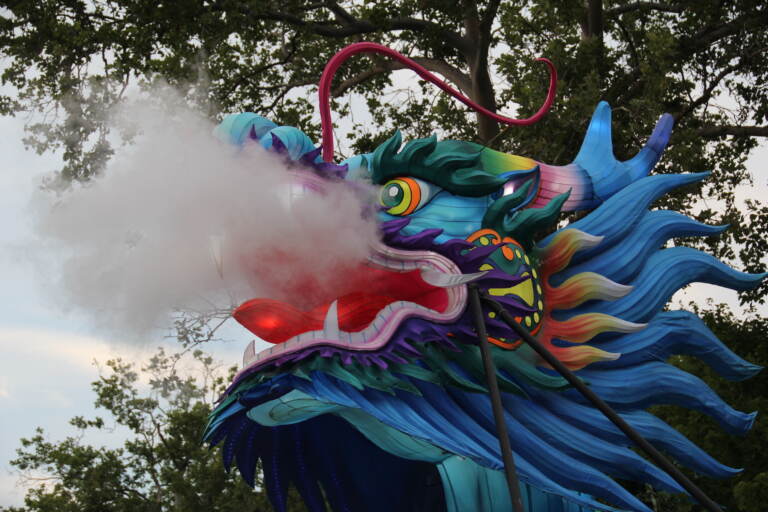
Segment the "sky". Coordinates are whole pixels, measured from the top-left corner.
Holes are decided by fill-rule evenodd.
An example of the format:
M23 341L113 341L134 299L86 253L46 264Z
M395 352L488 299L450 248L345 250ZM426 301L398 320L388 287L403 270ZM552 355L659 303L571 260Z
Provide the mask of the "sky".
M22 139L24 135L22 119L0 117L0 305L0 418L0 506L22 504L24 489L17 485L18 476L9 465L21 438L33 435L35 427L42 426L51 440L59 440L74 432L67 421L75 415L94 415L90 385L99 375L93 361L103 362L114 357L140 362L161 345L171 343L163 340L163 332L148 333L143 343L129 342L117 332L107 332L88 318L53 300L49 292L54 276L40 268L41 256L57 258L56 254L41 255L34 242L35 237L29 207L30 199L36 192L43 177L61 164L55 155L38 155L23 148ZM204 347L219 360L229 365L240 362L242 351L253 336L230 321L222 333L228 341ZM756 198L768 202L768 147L763 146L750 158L748 167L755 177L755 187L743 187L738 191L741 198ZM686 292L688 297L698 300L713 296L736 305L735 294L713 286L702 285ZM95 442L111 443L115 440L95 438Z
M68 424L68 420L76 415L92 416L96 414L90 384L100 375L94 363L118 357L140 363L159 346L172 346L160 331L148 333L144 342L126 341L116 332L107 332L90 319L51 300L46 292L55 278L40 268L29 204L43 177L60 166L56 155L38 155L22 146L23 120L0 116L0 280L0 419L0 506L22 505L24 490L17 485L18 476L9 465L21 438L33 436L35 427L43 426L50 440L59 440L75 432ZM205 348L219 360L229 366L240 361L243 349L252 336L230 321L222 333L229 341ZM103 437L94 441L108 444L116 441Z

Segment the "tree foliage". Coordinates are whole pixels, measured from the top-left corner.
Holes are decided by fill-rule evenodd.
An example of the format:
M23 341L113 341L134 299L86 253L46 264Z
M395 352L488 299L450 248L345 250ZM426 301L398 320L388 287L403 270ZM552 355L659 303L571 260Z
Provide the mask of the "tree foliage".
M670 111L678 124L658 172L713 171L705 184L670 197L661 205L690 213L704 222L731 224L725 235L704 241L712 253L747 271L763 271L768 244L768 207L755 199L739 204L735 187L752 182L744 161L768 130L768 5L763 0L579 0L381 1L223 0L42 0L4 2L0 22L0 43L6 64L2 76L8 94L0 99L1 113L28 115L28 145L39 151L61 151L65 162L60 174L67 180L85 180L102 171L116 145L131 135L110 132L109 113L133 89L147 89L161 79L180 89L188 102L215 120L228 112L252 111L302 129L317 141L319 130L315 104L316 85L326 61L343 46L362 39L376 41L395 48L446 79L485 108L527 117L544 101L547 74L533 59L543 55L554 61L560 73L558 97L551 113L538 125L501 130L496 123L478 117L425 82L401 91L396 64L377 57L357 57L343 65L333 86L335 118L352 117L350 122L338 123L337 136L351 152L369 151L398 127L409 138L438 132L441 136L472 140L555 164L568 163L578 151L590 114L599 100L606 99L614 109L614 146L618 158L628 158L642 145L660 114ZM138 480L133 487L152 490L151 473L131 464L149 464L155 449L164 450L161 475L179 474L171 451L150 432L153 440L141 454L127 444L121 451L93 450L74 439L66 441L79 456L68 463L63 445L47 443L41 433L28 440L17 462L22 468L48 468L61 475L60 494L30 494L28 505L63 510L73 501L64 479L109 478L109 466ZM756 511L765 500L766 428L761 419L747 439L729 439L695 412L663 410L665 417L721 460L748 468L740 478L720 483L696 480L731 510ZM225 487L233 504L263 503L226 476L216 481L217 457L192 446L192 423L203 416L204 403L188 397L178 408L189 423L187 431L168 414L161 417L175 433L188 471L205 459L206 477L198 498ZM722 308L707 307L706 318L724 340L753 362L766 364L764 319L755 316L739 325ZM120 362L113 368L123 381L98 388L112 390L111 412L140 430L151 423L150 406L131 394L137 382ZM695 361L680 360L741 410L765 410L765 375L744 384L722 383ZM679 499L637 488L662 510L687 510L692 507ZM741 297L750 306L764 301L766 286ZM102 429L103 425L78 419L75 426ZM141 500L111 479L127 500ZM94 479L88 494L107 489ZM107 464L101 477L87 468ZM359 105L365 105L370 113L360 117ZM62 508L44 504L59 498Z
M61 441L51 441L41 427L31 437L22 439L17 458L11 462L28 486L24 508L7 508L6 512L168 512L174 511L267 512L272 510L257 480L257 490L250 488L235 472L227 473L223 467L220 450L201 445L201 435L213 402L228 381L210 357L197 350L191 353L196 369L185 374L177 368L186 361L182 352L169 355L161 350L139 371L133 364L116 359L106 362L106 371L91 385L96 396L95 406L108 414L107 419L76 417L69 421L78 433ZM103 436L114 438L114 447L97 446L88 441L97 430ZM291 511L304 510L294 501Z

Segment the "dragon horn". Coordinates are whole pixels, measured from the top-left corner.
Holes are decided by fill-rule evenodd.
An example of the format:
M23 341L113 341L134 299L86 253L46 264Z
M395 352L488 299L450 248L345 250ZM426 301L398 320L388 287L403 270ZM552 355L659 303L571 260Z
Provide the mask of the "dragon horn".
M581 148L573 163L565 166L555 166L539 163L541 185L537 196L530 207L542 207L555 197L570 190L572 194L563 206L563 211L574 211L594 208L628 185L646 176L659 160L669 140L674 122L671 115L665 114L659 119L653 132L644 147L632 158L623 162L616 159L613 152L611 129L611 107L604 101L598 104L591 120Z

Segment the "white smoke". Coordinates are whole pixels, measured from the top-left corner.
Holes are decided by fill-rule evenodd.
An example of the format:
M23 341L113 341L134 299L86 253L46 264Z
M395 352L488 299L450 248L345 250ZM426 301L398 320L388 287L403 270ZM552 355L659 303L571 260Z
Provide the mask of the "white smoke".
M100 326L135 335L168 324L169 313L178 308L230 307L251 297L268 297L291 301L296 305L309 307L313 295L325 295L344 278L345 271L366 259L370 241L377 236L375 222L362 219L360 195L342 184L329 184L323 194L308 194L290 201L290 181L284 160L254 143L240 151L212 137L213 125L181 107L172 112L136 102L118 117L127 118L142 130L133 144L116 153L104 173L86 185L75 185L56 197L50 192L40 192L33 201L39 234L47 253L56 257L53 286L48 293L57 303L89 313ZM212 254L211 241L222 241L223 280ZM166 104L179 104L171 96Z

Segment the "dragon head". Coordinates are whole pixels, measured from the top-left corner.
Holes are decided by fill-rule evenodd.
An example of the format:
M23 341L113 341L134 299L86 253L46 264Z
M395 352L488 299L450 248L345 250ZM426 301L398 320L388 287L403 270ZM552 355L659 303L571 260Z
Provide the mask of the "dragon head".
M661 311L673 292L692 281L705 281L739 289L754 286L763 277L736 272L704 253L681 247L659 250L672 237L716 234L721 228L702 225L674 212L647 210L652 201L669 190L704 177L692 174L646 176L660 157L671 133L672 119L664 115L643 149L631 161L617 161L612 153L609 105L599 104L580 151L571 165L555 166L466 142L429 138L403 143L398 132L370 154L356 156L339 165L324 163L307 137L294 128L280 127L252 113L229 116L216 131L219 136L240 145L253 141L284 156L304 170L296 174L303 187L321 193L325 182L373 184L380 235L364 264L344 270L345 281L332 291L299 305L259 297L239 305L234 318L272 346L257 352L252 342L245 351L243 366L212 415L205 438L213 444L224 442L225 464L235 461L244 477L253 482L257 460L262 459L267 489L277 510L284 510L287 485L294 484L311 510L324 510L323 499L335 510L479 510L477 496L486 496L481 510L509 510L476 333L467 305L469 282L500 302L520 323L656 445L701 473L722 477L735 471L718 463L670 427L643 410L653 403L672 403L702 410L736 433L748 429L754 416L733 410L699 380L663 362L666 355L682 353L700 356L728 378L746 378L758 369L726 349L693 314ZM637 455L609 422L588 405L492 312L484 312L517 467L531 511L612 510L593 496L632 510L644 511L648 508L611 478L646 481L661 489L683 492L675 481ZM594 210L568 226L554 229L562 211ZM423 505L424 496L433 496L433 505ZM379 461L373 468L366 457Z
M591 362L613 358L617 355L589 346L558 346L550 342L553 337L578 344L607 329L629 332L643 326L597 314L565 325L553 319L554 310L575 307L574 298L619 298L630 288L588 274L555 291L547 279L561 264L563 242L544 248L534 241L555 224L562 212L588 208L600 203L587 170L577 162L567 166L550 166L525 157L502 153L473 143L429 138L411 141L403 146L399 131L370 154L355 156L339 166L319 161L319 150L310 145L303 134L273 126L259 117L249 117L249 139L259 139L264 147L293 158L306 169L295 177L305 187L321 192L325 180L373 183L382 239L373 245L367 263L344 270L345 280L329 294L308 293L298 305L263 297L249 300L236 309L233 316L251 332L274 345L256 353L254 343L247 348L239 379L258 371L323 358L343 365L358 364L361 370L373 364L386 369L392 363L402 364L423 356L422 351L434 342L462 353L476 350L476 338L467 305L467 284L472 282L503 304L531 334L540 335L567 364L576 370ZM491 343L509 352L502 366L512 377L503 379L506 388L520 390L513 382L518 379L549 388L563 386L562 380L536 370L538 358L491 312L486 320ZM586 246L600 240L583 234L576 243ZM669 124L665 118L654 137L664 136Z

